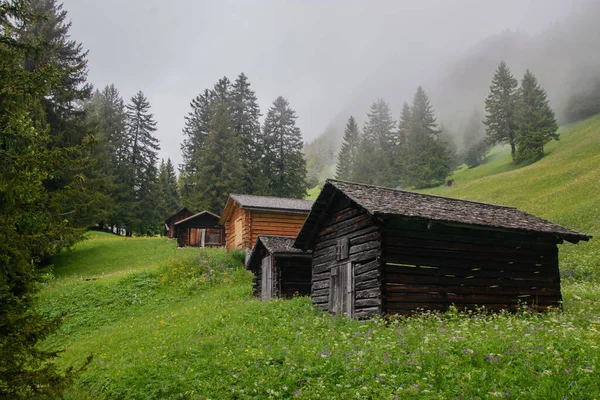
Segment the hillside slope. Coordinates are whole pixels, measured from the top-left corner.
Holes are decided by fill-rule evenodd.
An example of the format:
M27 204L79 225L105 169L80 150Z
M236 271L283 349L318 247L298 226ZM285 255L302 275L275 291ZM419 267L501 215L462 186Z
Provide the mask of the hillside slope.
M472 169L464 169L449 177L455 180L454 187L439 187L422 191L427 193L517 207L522 210L594 236L590 243L568 244L561 246L561 267L565 278L593 279L600 281L600 116L561 128L561 141L550 143L547 147L547 156L535 163L525 166L516 166L511 163L509 148L497 148L492 151L486 164Z

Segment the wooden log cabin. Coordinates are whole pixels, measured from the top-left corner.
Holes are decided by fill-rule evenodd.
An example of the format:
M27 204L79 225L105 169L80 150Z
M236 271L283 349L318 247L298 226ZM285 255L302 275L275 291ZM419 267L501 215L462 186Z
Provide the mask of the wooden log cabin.
M296 294L305 296L310 295L311 283L311 260L312 256L310 251L305 252L292 247L296 237L290 237L259 235L248 260L247 267L254 275L253 280L253 294L264 301L275 297L290 298Z
M295 237L300 230L314 202L307 200L262 196L231 194L228 199L219 223L226 228L226 248L230 250L239 249L249 251L257 241L258 235L270 235Z
M514 208L339 181L330 180L324 186L293 246L303 250L313 250L311 298L314 304L334 314L364 317L385 313L409 313L417 309L445 311L453 304L460 310L484 307L488 310L515 309L523 302L542 310L560 304L561 298L557 245L565 241L575 243L589 240L590 236L568 229Z
M185 207L180 210L166 219L165 222L165 228L164 235L171 239L176 238L176 233L174 227L175 223L194 215L194 213Z
M221 247L225 245L225 231L223 226L219 224L220 217L207 211L203 211L180 221L174 224L178 243L178 247Z

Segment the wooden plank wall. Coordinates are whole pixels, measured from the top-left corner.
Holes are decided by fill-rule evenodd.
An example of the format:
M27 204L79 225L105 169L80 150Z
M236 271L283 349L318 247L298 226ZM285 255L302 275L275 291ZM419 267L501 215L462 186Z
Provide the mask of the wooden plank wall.
M471 309L482 306L489 310L516 309L519 301L534 304L541 310L558 305L561 300L557 245L553 239L532 237L528 235L434 225L428 229L427 223L410 223L396 219L387 223L383 231L383 311L390 313L404 313L420 308L430 310L446 310L453 303L460 309Z
M251 249L256 242L258 235L270 235L295 237L299 232L307 216L306 214L295 214L276 212L251 211L249 221L251 225L251 232L248 238L247 247Z
M236 249L235 242L235 223L238 218L242 216L242 244L236 248L241 249L251 248L254 246L255 242L250 243L250 229L251 223L250 212L241 208L236 202L233 207L235 207L230 218L226 223L225 230L226 228L226 246L227 250L232 250Z
M275 257L275 267L278 271L278 295L287 298L291 298L296 293L303 296L310 295L311 287L311 258L297 257L287 258Z
M379 258L381 254L381 246L379 229L369 215L350 201L347 197L343 196L335 202L317 236L313 253L311 298L312 303L326 310L329 308L330 281L330 271L332 267L350 262L354 264L355 287L354 316L359 318L380 314L382 305L381 290L381 271L379 263ZM337 240L345 236L349 237L349 259L337 262L336 255Z

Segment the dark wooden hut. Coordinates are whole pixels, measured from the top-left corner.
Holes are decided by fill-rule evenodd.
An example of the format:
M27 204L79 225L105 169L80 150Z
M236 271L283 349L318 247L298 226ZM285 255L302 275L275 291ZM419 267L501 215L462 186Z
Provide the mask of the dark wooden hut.
M207 211L203 211L180 221L174 224L178 243L178 247L184 247L188 246L197 247L220 247L225 245L225 231L223 226L219 224L219 216Z
M248 261L247 268L254 273L253 284L253 294L261 299L266 300L276 297L291 298L294 294L305 295L310 295L311 283L311 251L306 252L293 248L294 237L259 235Z
M300 230L311 208L313 201L296 199L265 196L243 195L231 194L228 199L219 224L226 227L226 246L228 250L238 249L249 250L256 242L259 234L295 237Z
M363 317L384 313L406 313L416 309L445 310L453 304L460 309L471 309L483 305L487 310L515 309L522 301L540 310L559 305L561 298L557 245L565 240L574 243L591 237L509 207L447 198L346 182L329 180L324 186L294 244L298 249L313 250L311 299L313 303L331 312Z
M174 227L175 223L182 220L194 215L194 213L185 207L180 210L165 220L165 224L164 235L171 239L176 238L176 233Z

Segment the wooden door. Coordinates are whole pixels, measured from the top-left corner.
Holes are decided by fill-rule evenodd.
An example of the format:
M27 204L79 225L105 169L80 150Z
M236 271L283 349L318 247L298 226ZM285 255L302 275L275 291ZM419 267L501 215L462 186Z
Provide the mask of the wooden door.
M261 280L262 284L261 291L261 296L262 300L268 300L272 298L273 286L272 261L270 256L268 256L264 258L263 257L261 266L262 272Z
M330 287L330 299L329 308L330 312L336 315L345 315L349 317L353 316L354 304L354 274L352 262L345 262L331 268Z

